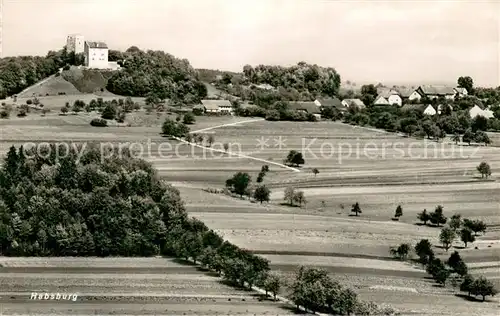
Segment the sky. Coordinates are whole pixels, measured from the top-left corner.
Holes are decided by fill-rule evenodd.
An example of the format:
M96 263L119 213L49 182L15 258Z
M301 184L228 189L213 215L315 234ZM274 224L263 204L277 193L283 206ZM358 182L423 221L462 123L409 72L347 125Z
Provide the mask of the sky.
M301 0L57 0L3 0L3 56L24 55L45 55L47 51L62 48L68 34L79 33L85 36L85 40L106 42L111 49L124 50L133 45L143 49L163 50L177 57L188 59L195 68L207 68L241 72L244 65L272 64L289 65L302 61L336 68L343 81L349 80L359 83L455 83L459 76L471 76L477 86L500 86L500 0L411 1Z

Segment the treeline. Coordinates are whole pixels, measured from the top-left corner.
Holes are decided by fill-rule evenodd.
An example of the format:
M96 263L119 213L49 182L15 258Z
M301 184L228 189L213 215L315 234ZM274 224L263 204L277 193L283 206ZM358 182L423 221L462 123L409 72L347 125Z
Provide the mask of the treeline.
M161 51L144 51L129 48L125 53L114 53L116 58L124 58L121 62L123 69L115 74L108 80L107 89L113 93L126 96L147 97L157 102L168 99L173 103L183 103L190 104L197 103L207 95L207 90L205 85L197 79L197 73L192 67L187 59L180 59Z
M293 89L299 91L307 91L315 95L321 95L334 96L338 94L338 90L340 86L341 80L340 76L334 68L328 67L322 67L315 64L313 65L303 62L299 62L298 64L290 67L267 65L260 65L253 67L250 65L245 65L243 69L243 73L250 83L257 84L268 84L274 87L281 87Z
M8 96L14 95L18 93L37 82L49 76L57 73L59 69L67 65L75 65L83 63L81 54L77 55L73 53L68 53L65 49L57 51L49 51L45 57L37 56L30 56L8 57L0 59L0 99L4 99Z
M495 296L498 292L493 283L482 276L477 279L470 275L468 267L457 251L453 252L446 262L437 257L432 247L434 247L428 239L421 239L413 248L409 243L404 243L390 249L390 252L392 256L401 260L411 259L413 251L417 256L417 261L425 267L427 273L430 274L435 281L444 287L448 280L454 288L460 286L460 291L468 292L468 296L481 296L484 302L486 296ZM448 251L452 246L458 236L463 243L465 249L469 243L474 243L477 233L486 231L486 225L483 221L464 218L459 214L455 214L449 219L443 215L443 206L437 206L434 212L429 214L425 210L416 217L425 223L430 220L436 226L447 223L442 229L439 235L439 240L442 244L442 248Z
M233 106L236 115L244 117L262 117L269 121L303 121L316 122L317 120L316 116L311 113L307 113L291 109L289 101L277 101L271 104L265 106L259 106L241 107L241 104L237 101L233 101ZM321 117L328 119L339 119L341 116L340 112L335 108L331 107L323 107L321 110Z
M350 109L343 118L343 121L350 124L364 126L370 126L392 132L397 131L405 134L409 136L414 136L420 138L431 138L437 140L444 138L447 134L458 135L455 140L469 143L473 142L489 144L490 140L485 132L490 129L498 129L495 124L500 123L497 119L488 119L482 116L477 116L473 119L471 119L468 111L458 111L444 110L441 114L432 116L425 115L422 111L416 110L403 111L399 106L372 106L365 109Z
M301 62L296 65L289 67L265 65L259 65L255 67L248 65L244 66L243 73L236 74L228 72L222 72L222 73L204 70L199 70L201 77L206 78L218 88L230 94L238 97L243 101L249 101L266 109L275 102L280 101L310 101L321 96L328 96L332 97L338 95L341 81L340 76L334 68L320 66Z
M290 299L298 306L303 306L307 311L328 313L331 315L392 315L396 312L390 307L382 308L371 302L365 302L360 300L355 292L351 289L343 286L338 282L330 277L327 271L322 269L301 267L296 276L291 286L291 292Z
M103 152L97 147L68 149L61 145L51 145L28 149L11 147L0 172L0 256L142 256L167 255L193 261L217 273L234 286L248 288L257 285L276 295L284 281L270 272L269 261L225 241L219 235L195 218L189 218L177 189L160 181L150 163L132 157L126 150ZM329 278L324 271L302 269L293 285L292 301L310 310L331 310L341 314L348 314L354 311L381 311L376 305L359 301L353 291L344 288ZM264 166L260 172L266 173L268 168Z
M481 296L483 302L487 296L494 296L499 292L491 281L482 276L476 278L469 274L469 270L467 265L463 260L457 251L453 252L446 261L437 258L433 250L433 246L428 239L421 239L413 248L410 244L404 243L395 248L390 248L390 253L395 257L401 260L405 260L410 259L413 251L418 257L417 261L423 265L427 273L439 284L444 287L449 283L454 287L459 287L460 291L467 292L469 296Z

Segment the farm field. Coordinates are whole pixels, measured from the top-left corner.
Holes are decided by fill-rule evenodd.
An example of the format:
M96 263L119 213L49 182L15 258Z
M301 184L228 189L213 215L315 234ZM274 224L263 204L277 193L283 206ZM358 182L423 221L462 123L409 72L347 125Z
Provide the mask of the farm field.
M424 237L438 245L439 228L416 225L416 215L424 209L431 212L439 204L444 206L445 217L458 213L465 217L485 220L488 225L500 225L500 187L495 178L500 160L500 148L455 145L448 141L440 143L405 138L392 134L331 122L304 123L255 121L244 124L236 124L253 119L222 117L199 117L190 130L215 135L213 148L221 150L223 142L230 145L229 153L194 147L158 136L163 117L149 120L149 126L93 128L88 125L90 119L80 115L63 117L56 116L22 121L18 119L0 120L1 151L5 152L10 145L28 141L66 140L108 142L116 144L125 142L152 143L150 153L140 155L153 163L162 178L178 187L191 215L198 218L236 244L270 259L272 267L287 276L300 265L310 265L324 268L356 289L361 298L389 304L407 313L465 315L492 315L498 307L498 298L485 303L470 302L458 296L449 288L436 288L431 280L425 280L425 272L419 267L391 260L388 248L403 242L414 243ZM435 251L444 259L451 251L458 250L474 274L487 276L500 286L500 230L491 228L466 250L458 240L448 253L438 247ZM261 204L220 194L207 193L200 189L222 189L227 178L239 171L247 172L255 179L262 165L268 163L271 170L263 180L272 190L270 203ZM290 149L305 150L305 164L298 173L279 166ZM308 203L300 208L283 205L283 192L288 185L304 191ZM490 162L494 177L487 181L479 180L475 167L482 161ZM349 216L351 205L359 201L363 212L359 218ZM404 214L398 223L390 220L398 203L402 205ZM136 114L138 122L144 121L145 114ZM248 314L262 314L257 306ZM311 168L318 168L320 173L314 177ZM131 288L135 285L125 285L120 289ZM191 292L204 292L198 287ZM224 303L238 306L235 301ZM273 314L283 314L283 310Z
M3 315L64 315L114 315L118 314L135 315L274 315L284 315L293 314L282 307L281 302L259 301L258 296L249 291L239 291L220 283L219 279L197 270L196 267L180 264L170 259L158 258L123 258L119 259L79 258L0 258L0 282L2 286L0 293L0 307ZM75 301L39 301L30 299L32 292L41 293L77 294Z

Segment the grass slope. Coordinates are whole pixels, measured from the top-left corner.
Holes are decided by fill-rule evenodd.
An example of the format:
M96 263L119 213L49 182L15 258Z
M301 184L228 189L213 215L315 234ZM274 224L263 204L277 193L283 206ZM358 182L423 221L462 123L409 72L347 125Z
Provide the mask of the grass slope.
M33 85L17 95L19 99L20 98L31 98L34 96L38 97L49 96L56 96L60 93L63 93L67 95L78 95L82 93L71 83L66 80L60 76L51 76Z

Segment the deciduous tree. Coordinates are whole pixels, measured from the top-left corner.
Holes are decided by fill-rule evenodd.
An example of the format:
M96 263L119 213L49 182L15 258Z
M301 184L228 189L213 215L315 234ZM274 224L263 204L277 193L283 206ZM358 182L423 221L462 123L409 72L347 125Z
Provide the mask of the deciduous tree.
M452 229L448 227L444 227L441 231L440 236L439 234L439 239L446 251L450 248L456 236L455 231Z

